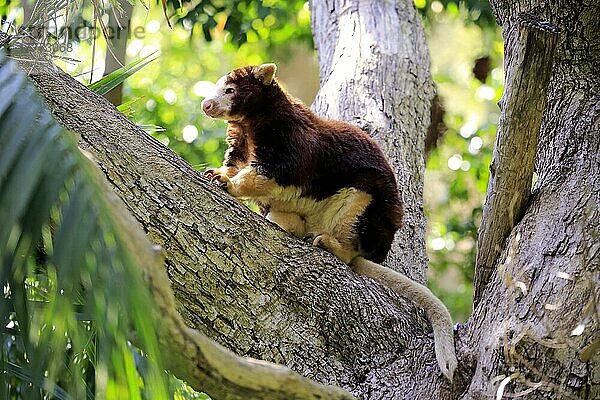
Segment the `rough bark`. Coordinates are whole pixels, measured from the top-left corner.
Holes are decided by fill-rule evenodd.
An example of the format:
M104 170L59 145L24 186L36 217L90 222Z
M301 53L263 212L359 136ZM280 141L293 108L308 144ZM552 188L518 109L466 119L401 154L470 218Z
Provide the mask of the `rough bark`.
M508 235L521 217L530 195L538 139L542 116L546 105L547 89L554 60L557 38L558 28L529 14L520 13L503 26L505 45L505 91L501 102L501 112L493 155L490 167L490 175L478 238L475 281L474 306L478 304Z
M321 87L312 108L321 115L354 123L366 130L378 141L395 169L405 209L404 225L398 234L387 262L388 266L402 272L423 283L427 261L424 238L426 221L423 212L424 148L425 134L429 125L431 101L435 92L429 70L430 63L422 25L411 0L379 1L347 0L310 1L313 33L319 59Z
M535 168L538 176L522 218L510 233L506 245L461 340L466 350L462 358L476 361L475 372L468 389L461 398L466 399L490 398L495 395L504 379L504 397L519 395L528 399L595 399L600 397L599 312L600 288L599 242L600 232L600 23L600 1L565 3L557 1L499 1L491 2L505 32L519 12L531 13L560 27L561 31L540 132ZM507 85L506 92L519 89Z
M209 394L215 399L226 400L237 400L265 398L276 400L300 399L315 400L326 398L333 400L350 400L354 398L351 394L337 387L323 385L306 378L286 367L254 359L240 357L197 331L186 326L176 309L176 302L163 266L159 251L153 251L151 244L135 220L127 212L125 204L113 194L107 197L123 233L129 237L130 250L136 257L141 268L141 272L150 290L156 307L158 340L163 360L167 368L190 385ZM112 188L103 180L107 188L106 193L112 193Z
M361 398L443 399L450 389L438 369L434 354L431 329L422 312L417 312L411 304L370 280L356 275L346 266L329 254L294 238L279 229L206 181L182 159L127 120L103 98L92 93L62 72L49 73L26 68L59 122L79 135L81 147L92 155L117 193L154 243L162 246L167 272L176 298L178 310L188 326L196 328L238 354L284 364L305 376L322 383L342 386Z

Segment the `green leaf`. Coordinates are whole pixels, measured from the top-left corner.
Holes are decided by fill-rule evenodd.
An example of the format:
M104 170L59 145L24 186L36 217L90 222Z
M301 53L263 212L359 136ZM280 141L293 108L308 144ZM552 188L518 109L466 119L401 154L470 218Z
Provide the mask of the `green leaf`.
M144 97L136 97L117 106L117 109L127 117L130 118L133 116L134 112L132 105L134 104L143 98Z
M143 68L150 63L158 58L157 52L155 52L147 56L133 62L110 73L98 81L88 85L89 89L101 95L105 94L123 82L132 75Z
M8 374L30 383L47 392L52 394L56 398L60 400L69 400L73 398L68 395L66 391L48 379L41 377L37 377L32 375L19 366L13 363L7 362L5 367Z
M162 366L155 329L156 324L153 300L141 276L136 256L129 229L123 221L123 211L106 198L112 192L103 182L96 167L79 151L73 137L55 122L41 99L21 72L0 53L0 222L0 286L5 291L0 306L0 318L3 324L1 335L3 347L0 351L0 398L31 399L50 397L61 399L93 397L104 398L125 393L128 398L169 399L168 385ZM128 340L133 332L144 359L144 368L139 368ZM44 255L42 262L36 256L41 247ZM150 61L145 60L131 68L129 72Z

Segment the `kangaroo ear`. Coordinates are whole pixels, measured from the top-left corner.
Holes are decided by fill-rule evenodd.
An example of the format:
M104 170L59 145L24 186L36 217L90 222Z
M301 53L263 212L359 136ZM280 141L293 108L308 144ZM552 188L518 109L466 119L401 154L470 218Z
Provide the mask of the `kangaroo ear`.
M268 85L272 83L277 68L274 63L267 63L261 65L256 68L254 72L254 76L264 84Z

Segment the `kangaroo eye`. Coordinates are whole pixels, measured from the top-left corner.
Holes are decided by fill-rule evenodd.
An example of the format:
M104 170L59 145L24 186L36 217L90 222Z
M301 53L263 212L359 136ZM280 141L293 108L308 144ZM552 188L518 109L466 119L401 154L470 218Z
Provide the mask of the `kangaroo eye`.
M225 91L226 94L231 94L235 92L235 89L231 88L226 88Z

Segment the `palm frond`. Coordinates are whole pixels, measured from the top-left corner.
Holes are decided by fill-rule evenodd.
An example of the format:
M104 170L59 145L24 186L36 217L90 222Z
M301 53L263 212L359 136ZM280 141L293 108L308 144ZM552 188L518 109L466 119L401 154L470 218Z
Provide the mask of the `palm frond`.
M112 46L109 39L109 31L101 17L109 12L116 13L121 13L122 9L117 0L102 1L98 0L35 0L30 18L21 25L7 24L2 27L8 35L6 40L0 37L0 47L10 48L10 58L29 60L48 60L60 58L69 59L56 50L58 44L67 45L73 38L69 36L69 29L60 29L60 27L69 27L81 17L82 9L89 4L94 8L94 15L92 23L94 27L98 26L107 44L106 50L112 53ZM147 5L141 0L127 0L132 4L138 3L147 9ZM94 45L96 41L94 36Z
M46 394L60 398L87 398L93 391L98 398L168 398L166 377L161 367L152 309L154 304L139 273L134 251L115 205L107 200L107 190L96 169L80 152L70 134L58 126L31 85L15 65L0 54L0 282L5 300L0 302L0 318L5 329L1 334L0 371L0 398L40 399ZM136 343L143 352L144 368L136 367L136 353L126 339L135 331Z
M144 96L139 96L127 101L126 101L122 103L116 107L120 112L130 119L134 116L135 112L132 106L136 103L144 98Z
M150 63L156 60L158 56L156 52L151 54L138 60L132 62L112 72L96 82L88 85L89 89L101 95L105 94L122 83L132 75L143 68Z

